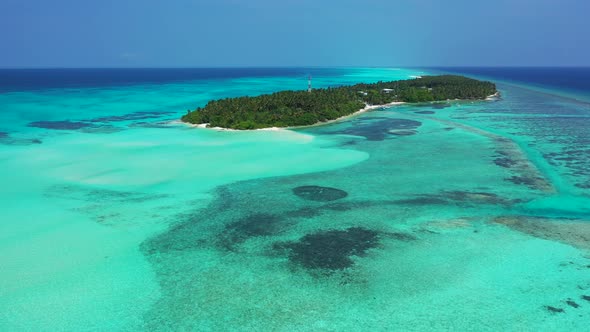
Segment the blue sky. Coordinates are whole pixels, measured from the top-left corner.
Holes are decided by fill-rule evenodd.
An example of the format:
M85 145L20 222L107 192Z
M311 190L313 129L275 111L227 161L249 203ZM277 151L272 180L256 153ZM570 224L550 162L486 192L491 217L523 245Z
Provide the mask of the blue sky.
M590 0L502 0L490 1L468 0L369 0L361 1L343 0L333 1L311 0L117 0L0 0L0 67L185 67L252 66L487 66L519 65L590 66Z

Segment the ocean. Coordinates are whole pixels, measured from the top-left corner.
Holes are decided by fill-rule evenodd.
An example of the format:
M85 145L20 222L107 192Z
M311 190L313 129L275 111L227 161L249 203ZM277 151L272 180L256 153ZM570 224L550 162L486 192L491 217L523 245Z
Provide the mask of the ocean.
M438 330L586 330L590 313L590 70L585 68L290 68L178 69L0 69L0 322L1 331L159 330L321 330L405 330L409 331ZM177 121L183 114L214 99L306 88L309 74L315 87L404 79L445 71L495 81L501 97L481 102L454 101L383 108L328 125L294 130L258 131L221 131L189 127Z

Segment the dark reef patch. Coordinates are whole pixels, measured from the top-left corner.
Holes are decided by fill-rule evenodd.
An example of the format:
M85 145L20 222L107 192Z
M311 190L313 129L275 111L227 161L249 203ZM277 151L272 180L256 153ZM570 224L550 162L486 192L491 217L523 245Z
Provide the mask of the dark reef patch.
M544 306L544 308L548 311L552 313L564 313L565 311L564 309L551 306Z
M174 127L165 122L135 122L129 125L130 127L145 128L159 128L157 129L166 128L174 128Z
M292 189L293 193L299 197L303 199L312 201L325 202L332 201L344 198L349 195L347 192L336 188L326 187L312 185L310 186L302 186Z
M510 168L517 164L517 162L509 158L505 157L500 157L495 159L494 158L494 163L499 166L502 167L506 168Z
M391 118L383 116L362 116L364 117L359 117L355 119L355 122L369 122L377 120L387 120L391 119Z
M357 142L353 140L349 140L349 141L344 142L340 145L343 146L350 146L357 145Z
M413 107L428 108L437 110L444 109L452 106L451 105L451 104L444 102L433 102L427 103L429 102L425 103L419 103L412 105Z
M125 129L122 129L124 128L107 125L103 125L99 126L94 126L83 128L80 130L85 133L96 134L109 134L122 131Z
M38 144L42 144L42 141L39 139L24 139L12 138L9 138L5 139L0 139L0 144L6 145L21 146L33 145Z
M566 299L566 304L574 308L579 308L580 305L578 304L574 301L570 299L568 299L567 301Z
M435 114L435 112L433 111L416 111L413 113L420 114L426 114L424 115L431 114Z
M500 205L509 206L516 203L522 203L522 200L512 200L505 198L493 193L464 191L444 191L438 194L432 194L418 195L413 198L404 199L395 201L395 203L409 205L436 205L455 204L463 206L470 206L474 204L479 204Z
M493 193L480 192L458 191L448 191L443 193L447 198L454 201L465 202L470 202L483 204L504 205L509 205L515 202L510 200Z
M287 250L290 261L307 269L321 269L331 271L342 270L351 267L354 263L350 256L364 256L369 249L379 246L380 233L376 231L367 229L360 227L353 227L345 230L330 230L306 235L296 242L276 243L273 248L280 251Z
M575 186L582 189L590 189L590 181L583 183L576 183Z
M582 299L586 301L589 301L590 303L590 296L588 295L582 295L581 298Z
M29 138L18 138L12 137L6 132L0 132L0 144L7 145L12 145L21 146L26 145L41 144L42 142L40 139L34 138L33 139Z
M413 241L418 239L414 236L410 234L403 233L397 232L390 232L388 233L384 233L384 235L382 236L389 238L400 241L405 241L403 242L409 241Z
M84 121L93 122L111 122L130 121L143 120L148 119L159 118L165 115L174 114L174 112L167 112L145 111L140 111L118 116L109 116L99 117L91 119Z
M160 118L166 115L175 114L172 112L140 111L118 116L108 116L100 117L78 121L63 120L61 121L35 121L28 124L29 127L33 127L57 130L73 130L84 129L88 132L107 133L119 131L123 129L107 125L102 126L97 123L105 123L127 121L133 121ZM148 126L144 121L142 126ZM151 124L151 126L157 126L157 124ZM163 127L163 125L159 125L158 128Z
M66 120L62 121L39 121L31 122L27 125L30 127L34 127L47 129L60 130L75 130L91 126L91 124L84 122L79 122L73 121Z
M426 196L427 197L420 197L408 199L398 200L397 199L396 203L408 205L441 205L448 204L450 203L446 200L441 198L434 197L430 197Z
M292 211L285 212L284 215L289 217L300 218L311 218L320 215L321 213L320 209L316 208L306 207L300 209Z
M417 134L417 131L411 130L397 130L393 131L390 131L390 134L397 136L411 136Z
M537 188L539 181L541 181L544 179L530 176L526 175L528 176L514 176L507 178L505 178L505 180L513 183L519 185L523 185L527 186L531 188Z
M434 109L444 109L452 106L450 105L452 104L444 103L432 103L431 106Z
M269 214L252 214L238 220L227 225L224 230L220 235L220 241L222 246L227 249L233 249L235 245L241 244L248 239L254 237L258 237L274 235L280 232L283 228L283 219L277 216Z
M382 141L391 136L391 131L400 130L414 130L423 124L418 121L404 119L386 118L382 119L380 118L376 121L368 121L376 118L366 118L360 121L355 121L355 124L351 127L341 130L329 133L334 134L344 134L364 137L370 141Z

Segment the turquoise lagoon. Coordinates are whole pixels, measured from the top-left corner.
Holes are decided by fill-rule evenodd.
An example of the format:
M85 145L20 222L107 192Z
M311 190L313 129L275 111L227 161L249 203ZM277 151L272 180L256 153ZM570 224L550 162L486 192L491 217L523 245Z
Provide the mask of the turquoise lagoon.
M138 330L273 330L277 331L394 330L585 330L590 319L590 165L590 104L525 86L499 82L501 98L490 101L407 105L381 109L328 125L294 130L262 131L219 131L189 127L175 121L186 111L216 98L306 88L307 73L313 70L315 87L408 78L426 72L407 69L333 69L328 74L316 68L295 75L279 74L59 88L21 89L0 94L0 197L2 216L0 223L0 329L7 331Z

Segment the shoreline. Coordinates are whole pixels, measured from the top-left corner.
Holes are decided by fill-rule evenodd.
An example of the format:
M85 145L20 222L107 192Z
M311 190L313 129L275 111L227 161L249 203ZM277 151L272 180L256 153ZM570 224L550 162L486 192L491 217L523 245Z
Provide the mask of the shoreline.
M500 97L500 93L498 90L497 92L493 94L486 97L485 101L495 101L499 99Z
M179 122L190 127L208 129L220 131L272 131L289 130L307 128L330 124L344 120L373 110L407 104L406 102L392 102L387 104L373 105L366 104L364 108L350 114L342 116L338 118L309 125L282 127L269 127L254 129L237 129L218 127L208 127L209 123L195 124L185 122L181 120L176 120L171 123ZM480 101L496 101L500 96L500 92L498 91L495 93ZM454 99L456 100L436 101L429 102L434 103L456 101L461 101L461 99Z

